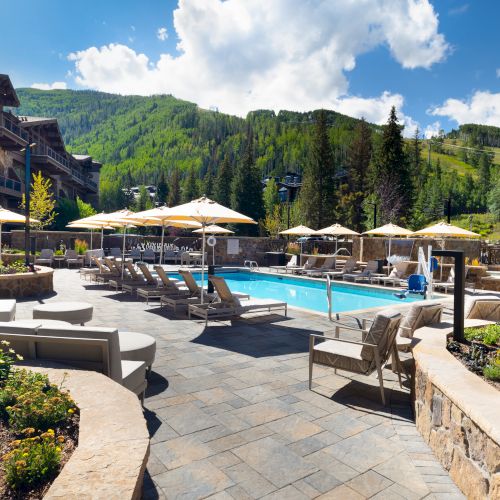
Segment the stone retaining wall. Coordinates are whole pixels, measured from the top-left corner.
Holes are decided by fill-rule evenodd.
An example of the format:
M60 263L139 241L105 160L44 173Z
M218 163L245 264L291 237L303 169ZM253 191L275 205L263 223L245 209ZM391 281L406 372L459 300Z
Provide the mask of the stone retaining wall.
M414 335L418 342L414 349L415 367L414 390L416 422L417 428L442 464L449 472L452 479L469 499L500 499L500 392L469 371L445 349L446 337L452 330L449 325L442 324L417 330Z
M43 498L47 500L114 499L127 500L141 499L143 480L149 454L149 435L140 402L136 395L102 374L83 370L68 369L55 364L48 364L44 366L28 366L29 369L46 373L52 382L68 390L80 409L80 421L78 446Z
M11 298L17 299L22 297L43 296L53 293L53 277L54 269L41 266L36 266L37 271L33 273L5 274L0 276L0 299Z

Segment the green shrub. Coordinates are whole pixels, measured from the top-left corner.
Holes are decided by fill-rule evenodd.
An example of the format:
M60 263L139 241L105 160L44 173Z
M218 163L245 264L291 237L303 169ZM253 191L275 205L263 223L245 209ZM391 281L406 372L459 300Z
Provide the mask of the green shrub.
M4 415L9 425L14 431L18 432L25 428L34 428L41 431L45 431L50 428L55 427L70 417L76 410L75 404L69 395L59 389L56 385L50 384L48 378L44 375L35 373L25 370L14 370L0 391L0 413Z
M10 343L4 340L0 342L0 383L8 379L11 372L11 369L17 360L23 360L22 356L16 354L14 350L9 347Z
M482 342L487 345L495 345L499 343L500 339L500 324L491 324L481 327L472 327L464 329L464 334L465 338L469 341L477 341Z
M485 378L496 381L500 381L500 349L496 353L496 354L484 368L483 370L483 374Z
M35 487L46 482L54 477L57 473L59 469L61 461L61 453L64 442L64 437L56 437L53 430L51 429L39 436L29 437L11 442L11 448L9 452L3 456L6 483L14 490L24 490ZM35 432L34 429L26 429L26 434L31 435Z
M22 260L18 260L6 265L1 264L0 267L0 274L11 274L24 273L29 271L29 267L26 266Z
M80 255L84 255L88 248L88 245L86 241L84 240L76 239L75 242L74 247L76 252Z

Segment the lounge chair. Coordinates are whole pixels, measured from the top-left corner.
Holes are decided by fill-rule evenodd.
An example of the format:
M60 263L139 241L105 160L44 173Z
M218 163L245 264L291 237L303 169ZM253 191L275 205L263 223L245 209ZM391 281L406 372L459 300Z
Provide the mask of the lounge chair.
M364 270L358 273L347 273L342 276L343 280L356 282L359 281L368 281L370 282L373 277L381 276L381 274L377 273L378 269L378 262L374 260L370 260L367 264Z
M382 403L385 405L385 395L382 371L392 353L399 360L395 340L402 317L400 313L394 310L388 309L378 312L369 330L338 325L335 329L334 336L325 336L314 334L310 335L309 356L309 388L312 388L313 365L318 364L337 369L368 376L377 371ZM340 330L344 330L361 334L362 340L340 339ZM398 371L399 380L401 385L401 378ZM316 345L318 340L324 341Z
M334 279L338 278L342 278L345 274L348 274L353 273L356 267L357 263L356 259L352 258L348 258L350 259L346 260L341 270L335 271L327 271L323 272L323 276L327 275Z
M98 266L99 272L91 276L93 280L98 283L107 283L111 279L119 277L121 274L117 273L113 266L108 259L108 263L106 263L105 259L100 259L96 257L92 257L93 261Z
M455 275L454 268L451 268L448 277L446 281L441 282L437 281L433 282L433 288L437 289L444 290L445 293L448 293L448 290L452 290L454 289L455 281Z
M178 285L178 280L171 280L160 265L156 265L154 268L160 278L160 281L156 287L152 286L144 286L137 288L136 293L138 297L145 298L148 304L150 299L161 299L164 295L173 296L188 295L189 293L188 288ZM149 273L150 278L155 279L145 264L140 264L146 268L146 274ZM141 267L142 272L144 273L143 268Z
M308 270L313 269L315 265L317 260L317 256L309 256L306 261L304 265L302 267L298 267L291 270L292 273L300 274L301 273Z
M468 296L465 301L465 308L464 315L465 319L479 319L500 322L500 297L492 295L476 295L474 296Z
M122 290L123 292L132 294L140 288L158 288L159 284L158 280L153 276L147 266L144 262L138 262L137 265L142 274L144 278L144 282L141 284L128 283L122 285Z
M207 324L209 319L223 319L241 315L249 312L253 312L279 310L284 310L285 317L287 314L287 303L272 299L249 299L243 303L234 295L232 294L223 277L219 276L210 276L209 279L213 284L219 298L217 302L213 302L209 304L197 304L188 306L188 317L195 316L205 319L205 324Z
M311 269L306 269L302 271L302 274L310 276L314 276L317 275L322 276L324 272L332 271L335 267L336 263L336 258L332 256L327 256L324 260L323 264L319 267L315 267Z
M377 276L372 278L372 282L377 282L384 285L390 284L393 286L402 286L407 285L407 280L409 276L408 269L411 263L403 261L396 263L388 276Z
M139 275L135 269L133 264L131 261L127 261L124 263L125 269L124 267L123 277L121 276L108 280L108 285L116 290L121 289L125 285L137 285L139 286L144 285L147 283L144 277ZM115 261L111 261L115 269L121 270L118 266Z
M35 264L52 266L53 262L54 252L52 249L42 249L39 257L35 257Z
M296 255L292 255L292 256L285 266L269 266L269 269L273 269L274 270L278 273L278 272L283 271L288 274L288 271L292 271L301 267L298 264L298 256Z

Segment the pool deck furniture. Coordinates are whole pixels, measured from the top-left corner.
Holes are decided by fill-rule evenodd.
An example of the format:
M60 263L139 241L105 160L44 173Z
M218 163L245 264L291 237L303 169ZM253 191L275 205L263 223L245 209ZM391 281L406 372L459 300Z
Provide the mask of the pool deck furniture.
M47 249L42 249L39 256L37 258L35 255L35 259L34 263L39 265L43 265L52 266L54 257L54 251L51 249L49 249L45 248Z
M93 312L93 305L85 302L54 301L43 304L37 305L33 308L33 319L47 319L65 321L70 323L83 325L87 322L92 320Z
M389 284L393 286L403 286L407 285L407 280L410 274L408 270L410 267L410 262L405 261L396 263L388 276L378 276L372 277L372 283L378 283L384 285Z
M285 318L287 315L287 303L272 299L259 299L251 298L247 300L242 304L238 298L232 294L223 277L217 276L210 276L209 279L213 284L217 293L219 301L208 304L188 305L188 317L195 316L205 319L205 325L211 319L218 319L229 318L251 312L273 311L278 310L284 310Z
M122 289L124 285L144 285L147 283L144 277L138 274L132 262L130 261L124 261L124 267L125 265L123 276L117 277L109 280L107 285L116 290ZM116 263L112 264L117 268Z
M150 375L156 352L156 342L155 338L149 335L137 332L119 331L118 334L119 338L120 354L122 360L133 361L140 361L146 363L147 375Z
M156 287L152 286L141 287L136 290L137 296L146 299L147 304L149 304L149 300L154 299L160 299L166 296L171 296L180 297L189 295L189 291L186 287L178 285L178 280L172 279L167 275L161 265L155 265L154 268L160 279L160 283L158 283ZM155 279L148 269L147 271L153 280Z
M99 273L92 275L92 279L97 283L107 283L109 280L119 276L119 275L114 268L110 263L106 263L105 258L100 259L96 257L92 257L93 261L95 262L99 269Z
M315 267L311 269L303 270L302 274L309 276L322 276L324 272L326 272L334 270L336 265L336 258L332 256L327 256L324 260L323 264L319 267Z
M138 262L137 265L144 278L143 283L139 284L132 284L128 283L122 285L122 292L133 294L140 288L144 290L147 289L155 289L159 287L159 283L157 279L152 275L150 270L144 262Z
M67 267L70 267L71 265L82 266L83 262L83 255L81 259L75 250L67 249L65 253L64 257Z
M334 336L328 336L328 332L323 335L311 334L309 346L309 389L312 389L313 364L317 364L328 367L334 368L336 373L338 369L357 374L368 376L377 371L382 402L386 404L382 370L392 354L399 364L399 359L395 343L397 333L402 317L400 312L390 309L378 312L369 330L351 327L338 323L334 331ZM361 335L362 341L357 341L339 337L341 329L351 333L355 332ZM398 371L399 382L401 386L401 377ZM323 340L319 344L315 342Z
M357 263L356 259L350 258L345 261L341 270L333 270L325 271L321 274L325 276L327 275L334 279L338 278L342 278L346 274L351 273L355 270Z
M15 320L16 308L16 299L2 299L0 302L0 321L5 322L9 322Z
M271 269L278 273L283 270L286 273L291 272L300 268L301 266L298 265L298 256L296 255L292 255L292 256L285 266L280 266L277 265L269 266L269 269Z
M292 273L296 274L300 274L304 271L308 270L313 269L317 261L317 257L313 256L309 256L303 266L296 268L292 269Z
M500 296L496 295L475 295L473 296L468 296L465 301L465 306L464 315L465 319L473 319L493 321L500 321Z
M342 275L343 281L351 281L355 282L360 281L367 281L371 282L372 277L379 277L384 275L377 273L378 267L378 262L374 260L368 262L365 268L361 272L357 273L347 273Z

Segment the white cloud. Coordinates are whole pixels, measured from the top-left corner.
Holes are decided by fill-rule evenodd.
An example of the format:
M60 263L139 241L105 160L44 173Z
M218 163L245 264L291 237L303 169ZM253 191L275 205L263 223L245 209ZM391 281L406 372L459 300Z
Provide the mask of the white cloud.
M168 35L167 28L163 27L159 27L157 31L157 38L162 41L165 41L168 37Z
M402 96L386 92L375 98L350 97L346 74L354 69L358 56L379 46L387 46L394 58L405 68L429 67L445 58L449 48L443 36L438 31L438 17L428 0L338 0L334 2L291 0L180 0L174 14L174 26L178 40L178 55L162 54L157 61L150 61L147 55L139 53L124 45L112 44L98 48L92 47L69 55L69 59L75 63L77 85L110 92L147 95L155 93L168 93L197 103L203 107L217 106L221 111L242 115L253 109L290 109L301 111L321 108L333 108L351 115L360 115L377 122L386 121L390 104L402 106Z
M424 136L426 139L430 139L430 138L439 136L441 129L441 123L438 121L436 121L426 127L424 131Z
M435 116L445 116L452 120L456 121L458 124L471 123L500 126L500 93L492 93L488 91L476 91L469 100L462 100L451 98L447 99L441 106L437 106L429 110L428 113Z
M56 81L51 84L47 83L32 83L31 88L42 90L49 90L64 89L68 88L66 82L58 81Z
M500 78L500 68L497 68L496 70L496 74L497 78Z

